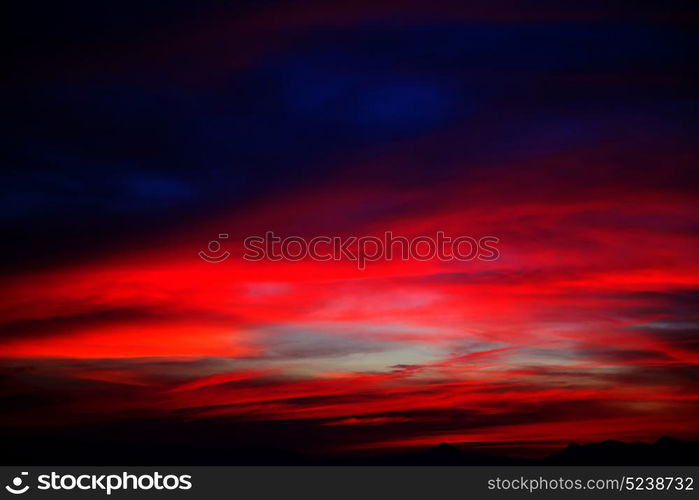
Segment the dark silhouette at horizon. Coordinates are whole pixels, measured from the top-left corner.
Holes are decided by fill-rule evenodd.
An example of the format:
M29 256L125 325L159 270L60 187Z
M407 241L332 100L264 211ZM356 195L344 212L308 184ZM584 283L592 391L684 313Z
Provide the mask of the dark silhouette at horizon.
M193 442L175 438L168 440L159 439L158 433L146 434L125 432L122 436L116 431L101 433L107 428L30 428L23 433L0 431L0 438L4 442L1 465L184 465L286 466L301 465L339 466L346 465L383 466L493 466L526 465L617 466L627 465L664 466L675 465L680 466L699 465L699 442L664 436L651 443L610 440L590 443L572 443L557 451L540 458L515 457L476 450L462 444L442 443L432 447L404 451L386 450L375 450L370 454L322 454L302 453L272 445L227 445L228 440L211 438Z

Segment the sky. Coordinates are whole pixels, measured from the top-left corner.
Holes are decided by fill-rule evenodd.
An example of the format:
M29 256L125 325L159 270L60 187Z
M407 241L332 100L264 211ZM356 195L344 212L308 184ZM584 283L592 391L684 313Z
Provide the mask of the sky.
M0 261L0 428L4 434L109 424L114 429L137 425L176 445L179 424L217 429L205 438L231 445L269 445L305 453L335 454L413 449L446 442L509 454L539 455L573 441L699 439L699 179L697 159L696 15L669 2L583 2L435 1L137 2L128 0L48 5L30 1L12 7L11 48L1 93L7 123L0 187L3 257ZM495 261L380 260L360 270L353 261L245 261L242 240L269 231L288 236L433 235L495 235L501 257ZM197 254L224 232L231 257L218 265L203 261Z

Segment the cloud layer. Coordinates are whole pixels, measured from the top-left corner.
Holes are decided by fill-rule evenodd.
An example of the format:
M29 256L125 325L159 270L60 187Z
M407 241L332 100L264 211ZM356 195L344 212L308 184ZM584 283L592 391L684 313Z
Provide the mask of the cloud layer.
M699 263L695 98L689 55L696 43L695 16L678 20L672 8L609 11L589 2L534 11L489 3L465 7L458 2L355 2L346 7L314 3L221 5L213 1L191 11L176 3L158 15L142 12L134 19L128 2L116 8L114 31L100 29L103 10L85 7L68 32L52 31L35 18L39 31L20 34L14 76L2 87L13 128L8 138L9 168L2 173L2 217L7 243L0 307L0 425L7 429L36 425L113 423L144 419L170 422L225 421L239 432L235 442L267 443L304 451L336 452L430 445L445 441L530 450L574 440L649 439L664 435L699 439L694 416L699 406ZM271 230L283 235L373 235L388 230L401 235L496 235L501 256L497 262L371 262L363 272L352 262L247 262L241 259L243 238ZM233 258L215 266L199 259L196 253L221 232L232 235L225 245Z

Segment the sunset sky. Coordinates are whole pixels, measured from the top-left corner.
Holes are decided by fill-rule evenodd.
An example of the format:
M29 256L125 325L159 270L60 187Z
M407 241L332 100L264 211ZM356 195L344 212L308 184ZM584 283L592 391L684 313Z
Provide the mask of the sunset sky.
M70 6L19 2L2 94L8 130L0 194L4 257L0 262L0 427L5 434L49 426L198 424L238 430L226 445L268 445L308 453L339 454L430 446L445 442L514 454L540 454L574 441L654 440L663 435L699 440L699 189L696 76L697 16L662 2L583 2L435 1L255 1L243 2L74 2ZM304 237L396 234L496 236L501 257L494 262L377 261L360 270L350 261L244 261L242 240L268 231ZM221 245L232 257L214 265L196 255L223 232L231 236Z

